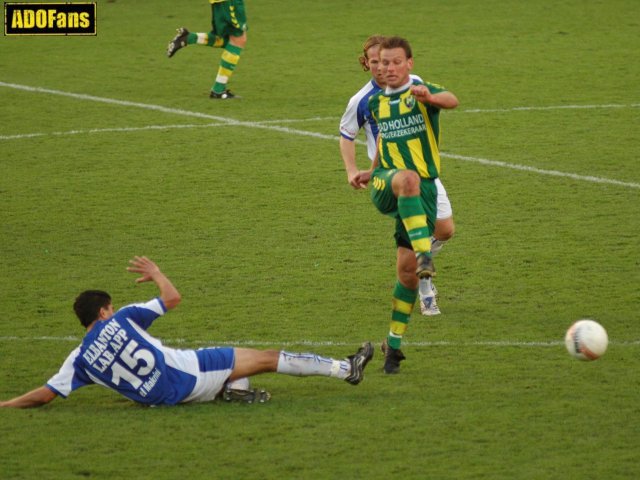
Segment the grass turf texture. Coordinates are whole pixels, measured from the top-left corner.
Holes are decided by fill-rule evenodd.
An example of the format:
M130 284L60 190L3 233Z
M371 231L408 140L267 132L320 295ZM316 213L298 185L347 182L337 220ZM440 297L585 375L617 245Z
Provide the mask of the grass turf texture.
M177 26L206 31L207 2L119 2L99 4L97 38L0 37L0 82L161 106L213 116L207 118L0 87L1 137L0 217L3 273L0 277L0 397L9 398L43 383L63 361L82 333L69 306L82 288L106 288L120 305L156 294L152 286L135 286L124 268L131 255L143 253L158 261L185 296L182 305L150 330L180 349L229 342L312 351L340 357L352 353L363 339L381 340L387 332L394 267L392 222L376 213L365 192L354 192L347 186L336 142L337 122L348 99L367 79L355 63L362 41L372 32L403 34L413 44L417 74L451 88L463 102L459 110L442 114L445 153L638 184L638 63L631 60L639 48L637 2L499 2L395 3L398 13L390 16L387 2L374 2L365 14L356 2L248 2L249 42L230 86L243 100L211 103L207 97L220 51L190 46L168 61L163 49ZM404 349L408 359L398 377L383 376L379 351L358 388L327 379L262 376L253 383L273 392L271 404L248 406L217 404L150 409L140 407L95 386L35 411L0 410L0 457L5 478L230 478L248 474L268 478L380 478L395 474L407 478L637 478L640 435L637 400L640 375L638 316L640 189L553 176L444 157L443 178L454 206L458 234L436 260L443 315L430 320L414 315ZM606 326L612 343L604 358L588 365L570 359L560 341L571 321L592 317ZM250 122L314 118L314 122L203 126L228 119ZM624 107L509 111L513 108L614 104ZM90 129L139 129L153 125L167 128L89 133ZM3 137L39 133L30 139Z

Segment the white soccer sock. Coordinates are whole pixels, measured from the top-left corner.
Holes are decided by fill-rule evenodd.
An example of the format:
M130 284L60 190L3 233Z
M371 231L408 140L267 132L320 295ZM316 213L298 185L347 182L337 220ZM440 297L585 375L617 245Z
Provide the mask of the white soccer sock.
M420 297L422 298L434 295L433 289L432 278L426 278L420 279L419 285L419 289ZM431 236L431 254L435 257L441 250L448 240L438 240L433 236Z
M203 45L207 45L208 44L209 34L207 33L197 33L197 44Z
M227 384L231 389L240 390L249 390L250 388L250 382L248 377L244 377L232 381L228 381Z
M431 252L432 256L434 256L438 254L443 247L447 242L449 240L437 240L433 235L431 238Z
M419 286L419 291L420 297L433 296L433 290L431 277L427 277L429 278L424 278L420 279Z
M350 363L346 360L336 360L319 356L311 353L293 353L281 351L279 357L277 369L277 373L298 376L313 376L315 375L333 377L344 379L349 375L351 368Z

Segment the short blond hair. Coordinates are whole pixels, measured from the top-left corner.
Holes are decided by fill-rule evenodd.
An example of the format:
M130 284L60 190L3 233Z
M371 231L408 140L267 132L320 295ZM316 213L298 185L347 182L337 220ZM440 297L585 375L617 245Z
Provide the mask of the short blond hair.
M367 63L369 59L367 53L369 49L375 46L379 45L385 40L384 36L375 34L371 36L367 39L363 45L363 55L359 56L359 61L364 71L369 71L370 69Z

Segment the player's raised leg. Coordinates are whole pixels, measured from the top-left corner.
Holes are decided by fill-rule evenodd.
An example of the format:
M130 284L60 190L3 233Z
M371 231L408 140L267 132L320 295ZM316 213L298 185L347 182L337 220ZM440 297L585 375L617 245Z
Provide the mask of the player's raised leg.
M420 196L421 190L421 179L415 171L405 170L397 173L392 180L392 189L397 198L398 213L407 231L411 244L416 256L416 275L420 278L435 276L435 269L431 255L431 233L427 219L427 214L422 204Z

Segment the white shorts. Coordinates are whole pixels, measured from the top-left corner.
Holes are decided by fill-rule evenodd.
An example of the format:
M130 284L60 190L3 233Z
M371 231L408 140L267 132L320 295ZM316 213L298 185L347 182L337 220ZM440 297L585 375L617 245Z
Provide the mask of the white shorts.
M437 188L437 219L445 219L450 218L453 214L451 204L449 199L445 188L439 178L436 178L434 182Z
M224 348L208 348L200 349L196 351L198 358L200 370L196 377L196 383L192 391L181 403L196 402L204 402L213 401L222 390L232 372L235 361L235 354L233 348L222 347Z

